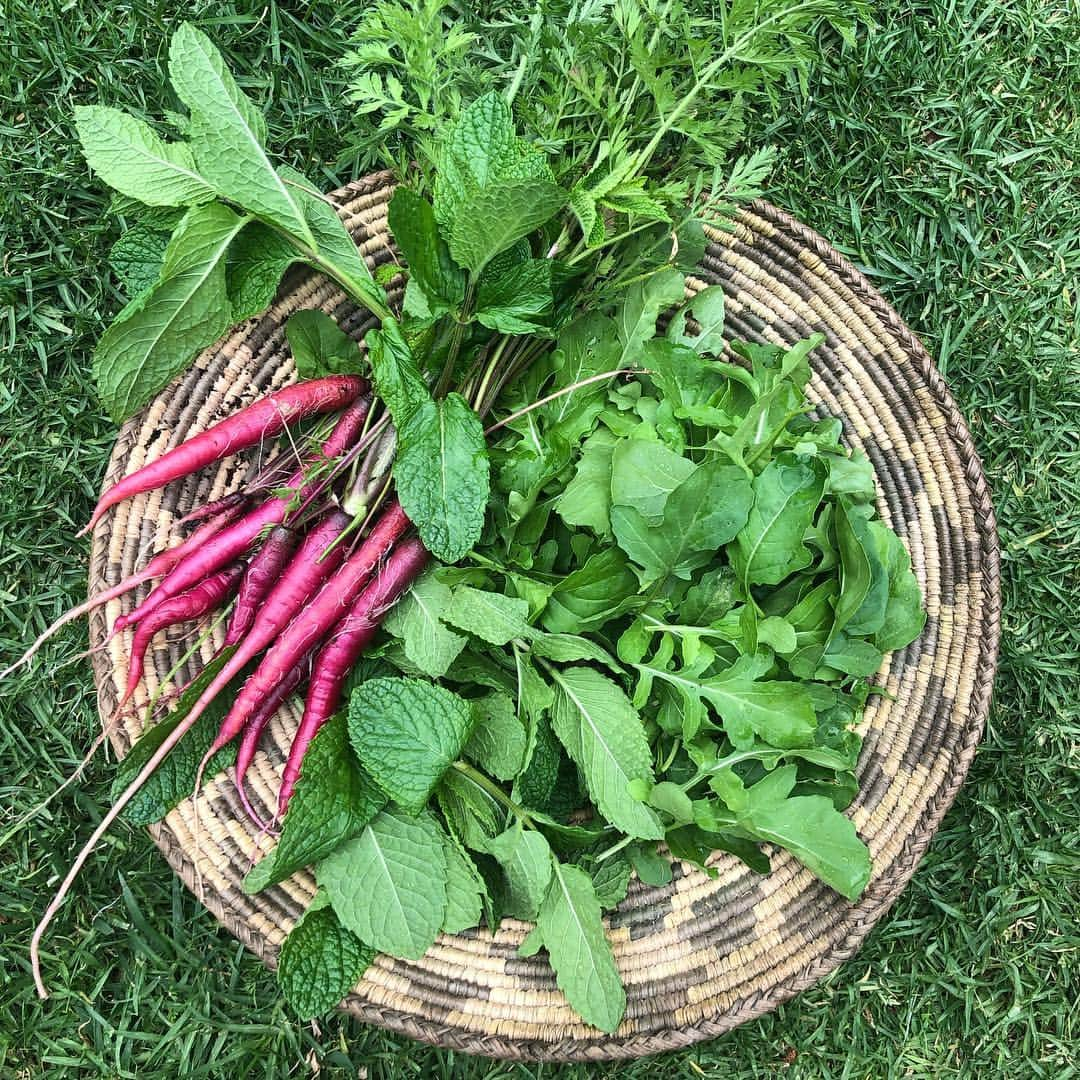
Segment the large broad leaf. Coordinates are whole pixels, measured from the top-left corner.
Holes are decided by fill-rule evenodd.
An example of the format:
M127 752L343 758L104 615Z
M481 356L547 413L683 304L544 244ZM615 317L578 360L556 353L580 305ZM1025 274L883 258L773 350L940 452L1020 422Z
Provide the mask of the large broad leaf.
M592 800L608 820L629 835L647 839L662 839L663 828L655 812L632 797L628 785L635 780L653 782L652 757L641 719L624 693L614 681L589 668L575 667L552 671L556 691L551 724L567 752L583 773Z
M275 848L249 871L244 881L245 892L253 893L290 876L298 870L316 862L343 842L357 835L385 805L386 797L354 760L349 748L346 722L343 713L330 719L316 735L305 754L302 769L283 821L281 835Z
M226 288L225 260L229 245L247 221L219 203L212 203L190 209L169 241L158 281L151 290L126 307L100 338L94 354L94 371L101 399L114 420L120 423L162 390L185 367L195 353L214 342L232 323L232 312Z
M161 206L181 206L208 202L216 197L216 190L198 170L190 147L183 143L167 143L160 139L146 123L131 115L105 105L75 106L76 128L86 161L104 182L124 195L150 205Z
M352 932L344 927L323 894L319 894L293 928L282 945L277 968L278 984L286 1001L302 1019L314 1019L333 1009L357 983L374 958L375 952Z
M189 23L182 23L170 42L169 75L176 93L191 112L189 137L200 172L223 197L289 231L314 247L318 246L294 190L276 173L265 152L266 125L263 116L236 85L221 56L208 37Z
M489 471L487 450L481 421L460 394L451 393L444 400L424 402L399 428L398 454L394 471L399 500L408 517L415 525L426 548L443 562L455 562L465 556L479 538L489 495Z
M342 924L376 950L407 959L419 959L434 941L443 924L447 906L446 836L429 813L415 818L396 810L385 810L359 836L343 845L318 864L317 881L325 889Z
M360 761L383 790L401 807L415 815L421 812L444 773L461 752L470 733L472 716L467 702L444 688L417 679L397 678L368 679L354 691L349 703L349 736Z
M813 555L803 542L803 537L822 498L825 480L825 469L817 459L802 459L791 453L784 453L777 456L753 481L755 500L746 524L737 537L737 547L732 554L741 575L750 584L776 584L792 573L809 565Z
M433 678L441 678L466 645L468 638L448 628L442 621L450 605L452 595L449 587L442 583L429 571L416 582L408 594L397 603L383 624L391 634L402 639L406 657L422 671Z
M615 1032L625 1011L626 996L601 919L601 911L592 882L583 870L555 862L549 890L540 908L537 920L537 934L547 949L559 986L575 1010L589 1023L605 1031Z

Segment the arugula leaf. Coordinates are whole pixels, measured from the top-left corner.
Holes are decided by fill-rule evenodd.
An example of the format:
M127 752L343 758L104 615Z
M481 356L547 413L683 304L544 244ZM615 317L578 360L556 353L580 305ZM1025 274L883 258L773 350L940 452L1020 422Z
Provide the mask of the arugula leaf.
M415 817L390 809L382 811L365 829L361 835L342 845L319 863L316 874L319 885L326 890L335 911L344 926L376 950L407 959L419 959L433 943L440 930L446 914L448 877L445 836L434 818L427 812Z
M349 738L361 763L383 790L405 810L415 815L421 812L446 770L459 755L470 733L472 717L467 703L455 694L441 687L410 678L378 678L368 680L355 690L350 700L348 714Z
M661 312L683 300L685 293L685 275L669 266L632 285L628 290L617 317L618 336L622 346L622 355L618 366L622 367L638 361L645 342L654 336L658 319Z
M813 556L803 542L803 537L824 494L825 469L817 459L806 460L785 452L771 461L753 481L755 500L746 524L737 537L737 547L730 553L741 578L751 584L776 584L788 575L809 565Z
M124 308L98 341L92 362L101 400L117 423L127 418L162 390L186 365L195 353L214 342L233 322L225 281L225 258L229 245L247 221L219 203L211 203L189 209L168 243L157 284Z
M394 472L399 500L408 517L416 526L426 548L443 562L455 562L465 556L479 538L483 524L490 484L487 450L481 421L460 394L452 393L439 402L425 401L398 429L399 443Z
M515 638L528 637L533 633L527 621L529 604L524 600L463 585L456 588L444 617L451 625L470 633L493 645L503 645Z
M190 23L182 23L171 39L169 51L169 77L178 96L191 112L189 138L200 173L223 197L281 227L316 249L317 243L292 187L276 173L265 152L266 125L264 118L241 91L209 38Z
M719 357L723 355L725 344L723 329L725 321L725 293L722 285L714 285L705 288L695 294L674 316L667 330L667 339L678 344L687 345L700 355L711 355ZM696 333L687 336L686 331L688 314L693 314L696 324Z
M473 715L472 732L465 748L465 756L502 781L511 781L522 768L527 744L526 728L518 717L514 703L508 695L497 692L469 702Z
M343 925L322 894L317 894L316 898L294 926L282 944L278 960L277 981L285 1000L302 1019L314 1019L333 1009L359 981L375 955L374 951ZM324 897L323 903L317 903L320 895Z
M550 669L556 692L552 715L553 729L570 756L582 771L592 800L608 820L629 835L651 839L662 839L663 828L655 813L630 795L628 785L634 779L653 782L652 759L640 717L617 684L592 669L580 666L562 670Z
M601 428L584 441L574 476L555 501L555 510L567 525L591 528L600 537L611 538L610 520L612 461L614 448L621 444L608 430Z
M506 875L508 886L506 901L506 912L517 919L534 920L547 892L552 877L553 859L550 846L542 834L533 830L526 830L518 823L486 843L484 850L498 861Z
M610 500L614 505L633 508L645 521L647 525L658 525L663 521L664 511L669 495L695 472L695 463L661 444L645 438L627 438L619 441L611 452Z
M104 182L122 194L146 204L156 206L185 206L213 201L217 194L215 187L198 171L190 146L184 143L167 143L160 139L146 123L131 115L116 109L98 105L78 106L74 110L76 128L86 162Z
M895 533L882 529L885 539L889 572L888 599L882 625L875 634L874 641L878 648L886 652L904 647L920 635L926 623L926 612L922 605L922 598L917 579L911 570L910 556L902 540Z
M417 283L424 293L433 315L458 307L464 299L466 275L453 261L445 241L439 232L434 209L430 203L406 187L400 185L395 191L388 208L388 223L397 245L405 259L411 279Z
M451 601L451 590L429 571L416 581L408 593L391 610L384 624L388 632L402 639L406 656L419 669L433 678L440 678L445 674L467 643L467 638L448 628L443 622Z
M123 818L134 825L148 825L158 821L182 801L192 795L199 765L215 738L231 699L228 693L221 693L166 757L148 780L129 802L122 812ZM162 744L188 714L203 692L224 666L235 651L234 646L224 650L209 663L181 694L175 709L141 735L118 765L110 796L115 800L131 783ZM235 761L236 747L231 744L218 752L206 766L205 776L214 776Z
M590 312L576 319L563 329L549 358L550 370L560 387L573 385L618 367L619 346L613 321L600 313ZM568 445L574 445L593 426L596 417L602 409L607 386L603 381L597 381L555 399L538 410L550 435L561 437Z
M607 1032L616 1031L625 1010L626 997L601 920L601 909L590 877L579 868L554 862L551 885L540 907L537 919L537 932L548 952L558 985L576 1011L589 1023Z
M851 635L867 635L875 633L883 624L889 597L889 574L879 549L879 543L884 544L886 554L888 542L880 530L875 532L867 519L872 510L867 506L858 506L841 498L836 519L836 532L841 559L841 591L837 603L835 630L846 629ZM856 573L860 576L857 582L852 579Z
M638 605L638 579L628 565L624 554L616 548L608 547L589 557L584 564L561 580L552 592L542 617L543 625L553 633L570 633L585 632L600 627L609 620Z
M333 318L319 310L305 309L294 313L287 319L285 331L299 376L304 380L320 378L330 375L359 373L365 368L358 344L342 330Z
M277 845L250 870L244 880L245 892L255 893L290 876L297 871L316 862L343 842L357 835L385 805L386 798L365 771L356 764L349 749L345 715L339 713L332 717L315 736L306 752L301 773L286 813Z

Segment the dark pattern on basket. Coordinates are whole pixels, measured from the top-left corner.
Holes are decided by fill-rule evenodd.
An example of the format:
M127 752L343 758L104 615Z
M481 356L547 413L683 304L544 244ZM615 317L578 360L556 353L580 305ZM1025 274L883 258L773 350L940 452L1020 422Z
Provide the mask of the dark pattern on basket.
M727 337L788 344L819 330L827 340L814 354L811 397L817 406L844 419L847 442L868 452L877 473L880 514L907 541L929 610L928 626L919 641L889 657L877 678L891 696L873 698L865 714L860 793L850 813L873 855L872 884L858 905L849 905L784 853L774 854L772 874L762 879L728 856L715 858L716 879L687 868L662 890L635 885L608 926L628 995L627 1017L614 1037L587 1028L566 1005L544 960L514 955L527 927L510 920L493 936L480 930L441 939L415 964L380 956L344 1005L362 1019L441 1046L492 1056L537 1060L596 1060L647 1055L715 1036L775 1007L849 958L908 881L969 768L989 706L999 630L998 545L987 486L965 423L920 341L862 276L817 234L761 201L742 213L733 231L715 233L691 289L719 282L728 296ZM298 308L321 307L359 340L370 324L325 278L296 273L269 314L238 327L119 433L106 482L110 484L226 413L295 378L283 331L285 317ZM257 836L225 776L209 782L200 799L197 841L194 805L188 800L151 832L173 868L190 887L201 880L203 901L228 930L268 963L315 888L307 873L252 898L242 892L241 877L270 842ZM227 460L216 471L131 500L107 515L94 532L90 592L116 582L169 540L177 519L197 501L218 497L241 482L243 466ZM392 178L377 173L335 193L343 216L372 266L394 260L385 219ZM249 776L255 802L267 813L273 807L288 737L300 717L294 704L279 712ZM122 635L93 659L102 717L110 721L127 674L128 640ZM137 702L143 705L187 647L179 638L155 645ZM108 624L146 591L93 614L90 644L102 642ZM138 733L139 712L112 732L121 753ZM184 674L192 675L213 652L210 642Z

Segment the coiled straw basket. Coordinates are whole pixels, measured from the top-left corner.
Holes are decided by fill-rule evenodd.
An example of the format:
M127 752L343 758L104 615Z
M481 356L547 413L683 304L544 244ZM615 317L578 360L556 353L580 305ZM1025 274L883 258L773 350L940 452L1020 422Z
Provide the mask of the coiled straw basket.
M968 770L988 710L999 630L998 551L993 513L984 476L965 423L921 343L860 273L814 232L760 201L741 214L733 231L715 234L691 287L719 282L727 292L728 337L788 344L819 330L827 340L813 355L812 397L823 409L844 419L848 441L868 453L876 471L881 516L907 541L930 615L925 631L913 645L888 657L876 679L889 695L872 697L864 719L859 796L849 811L873 855L873 880L859 904L850 905L785 854L775 856L771 875L760 878L728 855L717 858L715 880L688 868L662 889L635 886L608 924L629 1000L619 1032L610 1037L584 1025L561 998L545 960L515 956L527 926L508 920L494 936L480 930L442 938L415 964L380 955L343 1006L362 1019L444 1047L499 1057L539 1060L595 1060L652 1054L716 1036L777 1006L849 958L905 886ZM270 313L236 328L121 431L108 468L108 484L234 409L296 377L282 328L296 309L320 307L359 339L371 323L323 278L299 273L289 278ZM226 776L218 776L200 796L198 830L190 799L151 831L155 841L186 884L201 882L203 901L228 930L271 965L283 938L315 890L307 873L254 897L244 894L240 880L269 839L258 837ZM178 519L197 502L218 497L239 483L247 463L228 460L215 471L123 503L95 528L90 578L91 594L118 581L171 539ZM334 193L334 201L372 267L394 260L385 219L392 178L378 173ZM274 804L287 738L300 716L292 702L277 715L251 775L254 797L267 813ZM93 658L102 718L109 722L128 674L123 634ZM179 659L186 646L181 636L153 647L141 704ZM94 615L90 644L101 643L112 620L136 600L131 597ZM121 754L138 734L142 713L134 712L111 735Z

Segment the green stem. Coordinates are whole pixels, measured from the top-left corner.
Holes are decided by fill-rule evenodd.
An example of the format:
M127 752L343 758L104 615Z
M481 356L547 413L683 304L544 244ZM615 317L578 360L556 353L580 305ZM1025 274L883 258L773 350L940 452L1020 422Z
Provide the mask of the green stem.
M497 784L484 774L467 763L461 760L457 760L452 764L455 769L484 791L509 812L519 819L526 826L532 826L532 820L527 811L508 796Z

